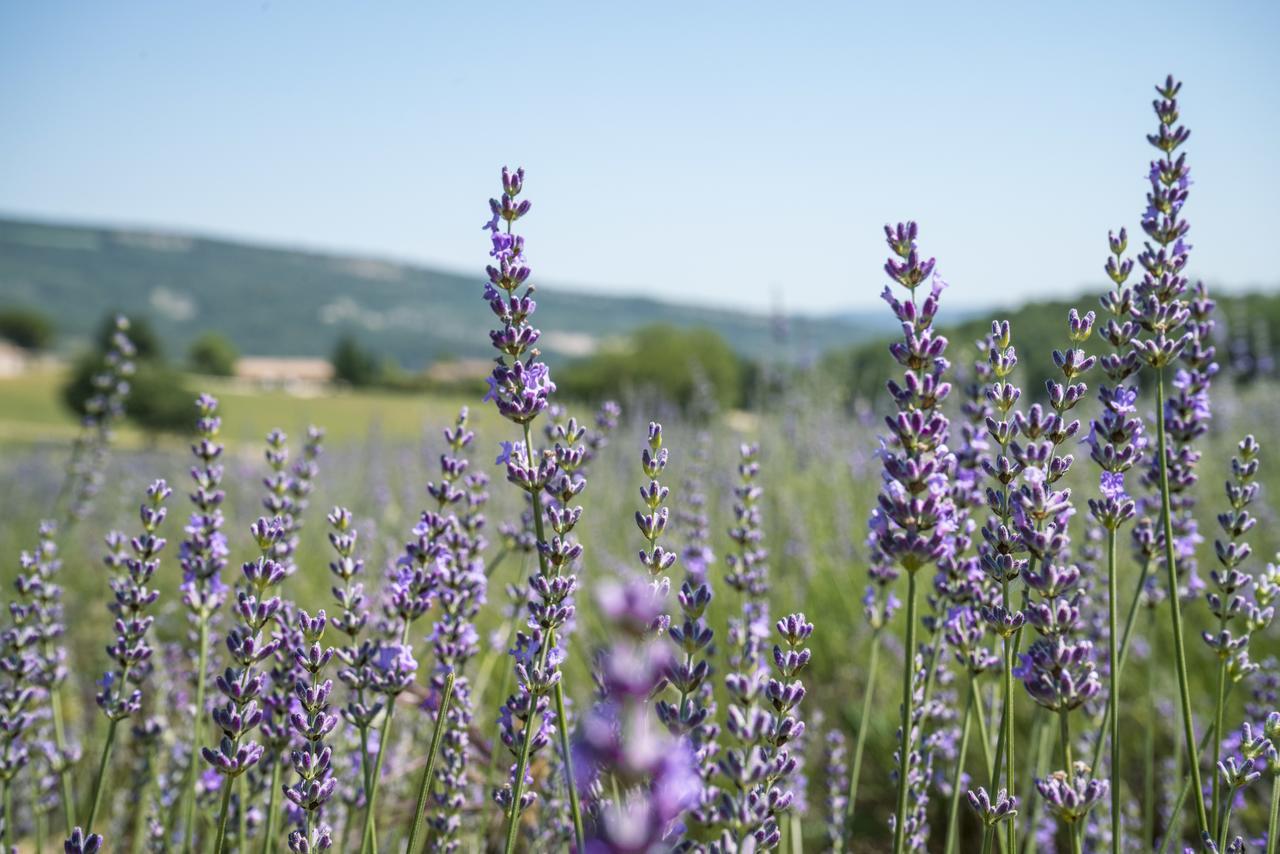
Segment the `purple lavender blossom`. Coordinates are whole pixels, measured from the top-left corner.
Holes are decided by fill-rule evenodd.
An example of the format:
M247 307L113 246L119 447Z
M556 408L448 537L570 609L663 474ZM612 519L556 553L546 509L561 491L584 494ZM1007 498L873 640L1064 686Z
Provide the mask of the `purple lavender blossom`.
M602 586L600 607L610 624L614 641L600 662L603 700L583 719L573 752L578 778L587 786L603 774L616 783L622 794L621 800L600 804L595 820L587 830L586 852L646 852L671 846L674 821L696 802L702 784L688 742L657 727L646 702L671 666L671 646L651 638L651 627L663 611L663 595L648 584L637 582L625 588Z
M921 799L927 797L919 782L929 777L923 770L921 717L925 699L916 651L917 572L926 565L938 563L950 553L958 529L951 485L957 460L948 447L949 420L938 409L952 389L945 377L951 365L944 356L949 341L934 330L933 322L945 284L934 272L935 260L922 261L917 248L918 227L913 221L884 229L891 256L884 267L890 278L909 291L910 299L899 301L887 285L882 295L901 325L903 339L890 345L890 353L904 370L903 383L892 380L887 384L897 412L884 420L889 433L881 439L882 487L870 521L874 564L887 576L904 569L908 576L906 654L896 774L898 787L897 808L892 820L896 851L913 846L927 833L923 820L914 820L925 813ZM926 280L931 282L930 294L917 304L916 290ZM916 792L916 809L908 810L912 791Z
M168 513L163 503L173 492L162 479L148 486L145 503L139 507L143 534L128 541L132 556L124 552L125 537L117 533L109 534L107 540L111 550L106 562L115 571L110 584L114 600L107 607L115 617L116 638L107 650L115 666L103 676L96 700L99 707L113 724L138 712L141 707L141 685L154 668L151 662L153 652L148 636L154 617L146 612L159 599L159 592L149 586L159 565L159 555L167 542L156 533Z
M300 669L309 675L309 681L300 680L293 686L298 709L290 715L290 723L304 746L292 751L291 763L298 780L283 787L284 794L305 816L302 830L291 833L288 840L291 851L327 850L332 844L327 832L316 826L316 816L333 794L337 784L332 771L332 748L324 743L339 719L330 713L328 700L332 689L332 680L321 678L321 672L333 656L333 649L320 646L327 623L325 611L321 610L313 617L301 611L297 618L297 627L305 646L295 650L293 654Z
M434 850L455 851L460 844L458 837L469 798L467 774L472 749L469 732L473 714L470 684L463 671L479 649L479 638L473 622L486 599L487 581L480 532L485 522L481 510L488 497L483 488L487 480L473 480L467 474L469 462L465 455L475 436L468 426L468 411L464 406L454 425L443 432L449 448L440 458L441 480L428 485L428 493L437 499L438 513L448 513L451 523L445 535L446 559L440 563L439 593L440 615L430 637L436 662L431 681L432 691L427 705L438 712L447 677L454 673L451 701L447 711L434 790L435 809L430 818Z
M499 352L485 399L494 401L500 414L523 427L523 444L505 455L507 480L528 494L539 566L529 581L529 631L517 633L513 652L518 689L506 700L500 713L501 739L515 760L507 785L493 794L508 815L506 849L513 852L519 832L519 814L533 803L528 768L531 754L550 740L549 701L554 694L555 711L575 828L580 838L582 824L568 751L567 716L559 669L565 653L556 636L574 620L573 598L577 583L573 571L584 551L573 533L583 510L572 503L587 485L581 470L587 456L581 427L565 434L554 450L540 455L535 450L530 422L549 407L549 395L556 389L535 345L541 333L528 323L536 308L522 237L512 232L512 225L531 209L528 200L519 200L525 172L503 169L503 194L489 203L494 218L488 223L496 263L486 268L489 278L484 295L503 328L490 332L491 343Z
M265 674L257 671L255 667L272 656L280 644L278 639L264 639L264 629L275 620L281 609L281 599L269 593L285 579L285 568L271 557L285 532L281 519L258 518L250 530L261 552L260 558L242 564L242 583L238 591L235 612L241 621L228 632L225 643L232 663L215 682L226 701L214 710L213 721L223 734L216 748L203 747L201 754L207 763L225 777L216 850L224 850L227 819L233 780L258 764L264 753L263 746L247 739L265 718L260 699L266 684Z

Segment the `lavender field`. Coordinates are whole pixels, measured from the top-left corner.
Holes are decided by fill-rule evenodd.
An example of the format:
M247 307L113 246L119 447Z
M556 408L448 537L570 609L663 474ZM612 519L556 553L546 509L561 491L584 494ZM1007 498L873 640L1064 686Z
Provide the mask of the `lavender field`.
M504 167L476 246L475 298L492 309L493 372L461 398L422 395L420 438L311 424L305 406L271 412L279 428L259 438L213 392L190 401L190 441L119 442L136 356L128 317L120 317L77 438L15 436L0 443L0 575L9 603L0 632L0 835L6 850L88 852L426 851L1265 852L1280 850L1280 649L1272 623L1280 586L1280 475L1270 461L1280 403L1274 381L1236 382L1212 296L1195 275L1193 101L1172 76L1155 86L1148 164L1133 163L1133 219L1098 237L1098 263L1111 285L1063 315L1056 341L1025 335L997 314L980 340L951 340L946 257L933 257L929 222L886 224L883 258L842 259L879 290L898 331L880 352L891 379L877 395L847 403L822 381L823 365L750 410L721 408L710 386L681 406L671 395L639 393L586 403L561 393L539 347L540 312L523 230L556 186Z

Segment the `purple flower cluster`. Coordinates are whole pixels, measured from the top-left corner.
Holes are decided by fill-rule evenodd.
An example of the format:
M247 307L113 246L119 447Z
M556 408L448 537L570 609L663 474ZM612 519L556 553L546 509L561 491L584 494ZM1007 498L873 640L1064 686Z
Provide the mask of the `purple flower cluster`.
M196 424L197 440L191 447L197 463L190 472L195 485L190 496L194 508L184 529L186 536L180 548L180 562L183 572L182 590L184 603L196 623L206 627L224 601L227 587L220 576L227 563L228 546L222 529L224 522L221 506L226 497L221 487L223 468L220 459L224 448L218 439L222 420L217 414L218 400L202 394L196 403L199 414Z
M618 786L619 799L597 804L595 820L586 832L586 852L643 852L668 847L675 820L695 803L701 784L692 750L685 740L663 731L654 721L647 701L662 684L673 660L671 645L652 638L652 627L663 611L663 595L650 585L637 581L627 585L609 584L601 586L597 602L611 629L612 644L597 661L602 699L583 720L574 747L574 761L583 785L594 788L595 781L605 776Z
M484 399L493 401L503 416L518 424L527 424L548 407L550 394L556 391L548 370L535 346L541 333L528 322L536 310L535 288L528 283L531 272L524 255L524 238L512 232L512 225L530 210L531 202L518 198L524 185L524 169L518 169L513 173L504 167L502 174L503 192L499 198L490 200L492 219L484 225L491 233L493 263L486 268L489 280L483 295L503 327L490 332L491 343L499 353L496 365L488 379L489 390Z
M655 422L649 422L647 447L642 451L642 469L649 482L639 490L645 508L635 512L635 521L648 546L639 552L639 560L647 571L654 586L655 595L665 600L670 592L670 579L665 574L676 562L677 554L661 546L659 542L667 527L669 519L669 509L665 506L670 490L659 481L669 459L669 451L662 447L662 424ZM665 633L670 625L670 615L662 614L655 622L654 631L659 634Z
M266 686L266 676L256 668L280 647L280 640L266 638L263 633L276 619L281 609L281 599L271 593L285 578L285 569L271 557L284 533L281 520L262 517L253 524L251 532L260 550L260 557L244 563L234 611L240 621L227 632L225 643L231 663L215 682L225 701L213 711L213 721L222 734L216 748L203 748L201 752L206 762L224 778L216 851L223 851L233 781L258 764L265 752L262 745L248 739L265 719L260 699Z
M505 701L499 715L502 742L515 759L508 782L493 795L508 814L506 851L514 850L519 831L519 816L535 800L529 766L531 755L548 743L558 726L575 828L580 838L581 820L568 752L567 716L560 670L564 655L556 637L570 628L575 615L574 594L578 582L573 572L584 551L573 532L581 518L582 508L572 504L585 487L585 429L575 423L561 425L554 449L538 455L534 450L530 422L549 407L549 395L556 389L535 345L540 333L528 323L536 308L522 238L512 233L512 224L527 213L531 203L517 199L523 188L524 172L504 169L502 197L490 201L493 219L488 223L496 265L490 265L484 295L503 328L490 332L491 342L499 354L485 399L494 401L500 414L523 427L523 442L505 442L498 463L505 463L507 480L528 495L539 567L529 580L528 631L517 631L512 652L518 689ZM550 708L553 694L556 707L553 715ZM607 425L615 416L606 413Z
M332 846L331 833L325 828L315 824L323 806L333 795L337 782L332 773L332 748L324 743L337 724L338 718L330 713L329 699L332 689L332 681L321 677L321 672L333 657L333 649L321 645L327 622L325 611L320 610L314 617L302 611L297 615L297 629L303 644L291 652L299 668L309 676L309 681L300 679L293 685L296 708L290 715L290 722L297 737L303 744L291 752L291 764L298 779L282 789L289 801L304 813L303 828L289 833L289 849L294 852L326 850Z
M899 300L888 285L881 294L901 325L902 338L889 345L890 353L903 371L902 383L892 379L887 386L897 412L884 420L889 432L881 438L882 486L870 520L873 578L886 583L901 569L908 573L908 586L904 678L896 773L898 791L897 808L892 819L897 852L916 845L926 834L928 758L921 738L929 668L917 654L915 635L918 570L945 558L953 547L958 530L951 486L957 460L948 447L949 421L939 408L951 392L951 384L945 377L951 365L944 355L949 342L932 327L945 283L934 273L935 259L922 260L917 247L918 227L913 221L885 227L886 240L892 254L884 266L890 278L909 292L909 299ZM917 288L926 281L931 283L930 294L917 303ZM867 608L889 612L888 601L880 606L873 595Z
M162 479L148 486L145 503L140 506L142 534L129 540L122 534L114 531L106 537L110 552L105 562L114 574L110 581L113 598L108 607L115 618L116 637L107 650L115 666L104 675L96 698L98 706L112 722L137 713L141 707L141 685L153 669L151 661L153 652L147 637L155 617L146 613L159 597L159 591L149 586L159 565L159 554L167 542L156 534L166 515L164 502L173 492ZM126 554L126 541L132 554Z
M456 851L469 789L467 777L471 748L469 731L473 715L470 685L464 673L468 664L478 651L479 638L473 622L488 593L483 552L486 544L481 533L486 522L482 510L488 499L486 474L468 473L469 461L465 455L475 436L468 426L468 411L464 406L454 425L443 432L449 450L440 456L441 480L428 485L428 493L437 499L439 513L448 512L451 524L445 535L446 557L439 564L439 615L430 637L436 661L432 679L431 704L438 712L447 677L455 675L434 789L435 810L431 818L435 850Z
M743 444L739 449L738 482L734 487L734 523L728 533L736 548L726 556L726 583L741 596L740 615L729 617L727 632L729 651L727 658L728 668L724 681L729 697L725 730L732 739L718 755L717 763L720 777L727 783L719 793L716 821L731 850L748 836L753 814L750 798L759 781L762 770L757 742L761 734L759 701L767 675L764 645L769 634L767 552L763 545L762 490L757 481L759 473L759 446Z

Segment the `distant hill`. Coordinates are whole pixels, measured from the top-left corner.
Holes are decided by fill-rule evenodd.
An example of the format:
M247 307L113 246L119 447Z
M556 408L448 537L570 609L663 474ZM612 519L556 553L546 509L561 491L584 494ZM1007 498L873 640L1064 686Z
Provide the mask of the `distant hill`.
M181 358L196 333L210 329L224 333L246 354L272 356L328 356L341 333L354 333L366 347L413 370L443 358L490 356L487 333L493 318L480 296L482 278L369 258L291 250L171 233L55 224L0 218L0 304L37 307L55 317L64 350L86 340L104 313L113 310L149 317L171 357ZM553 286L538 287L539 322L548 359L585 355L606 341L652 322L711 327L743 354L754 359L804 361L828 351L885 333L887 312L875 311L829 318L792 317L781 320L762 315L669 303L646 298L601 296L561 290Z

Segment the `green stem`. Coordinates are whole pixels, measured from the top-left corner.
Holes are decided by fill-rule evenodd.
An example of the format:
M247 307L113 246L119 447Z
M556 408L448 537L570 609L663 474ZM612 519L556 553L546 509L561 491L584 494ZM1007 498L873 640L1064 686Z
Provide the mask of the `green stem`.
M960 741L952 781L952 791L948 809L944 853L950 854L954 851L958 824L961 785L977 692L977 676L970 672L968 695L962 720Z
M0 785L4 791L0 800L3 805L3 822L0 826L0 838L4 841L6 850L13 845L12 830L14 824L13 819L14 815L12 797L12 781L6 777Z
M262 854L273 854L275 847L274 836L280 786L281 769L284 762L284 754L282 750L273 764L270 786L270 792L263 841Z
M877 678L882 628L876 628L873 633L867 675L867 680L864 690L861 714L859 718L849 784L849 788L844 825L846 837L851 837L853 819L865 744L871 720L871 711Z
M1228 801L1232 799L1229 790L1222 794L1220 790L1220 775L1217 770L1221 755L1221 739L1216 738L1212 740L1211 748L1213 752L1212 758L1211 773L1213 778L1211 792L1211 807L1213 816L1216 820L1221 813L1220 802L1220 797L1224 794ZM1224 726L1226 684L1227 686L1227 659L1219 657L1218 676L1215 699L1214 729L1222 733ZM1220 830L1222 825L1215 826ZM1224 619L1222 623L1224 627L1226 622Z
M1155 733L1157 728L1153 725L1145 726L1143 771L1144 779L1143 829L1140 845L1145 849L1154 844L1156 801L1155 759ZM1154 669L1149 661L1145 669L1148 704L1148 721L1153 722L1158 720L1155 703ZM1152 621L1154 624L1154 611L1152 611Z
M1069 712L1064 708L1059 710L1059 724L1061 748L1061 756L1065 772L1069 781L1074 785L1075 773L1070 736ZM1077 826L1078 822L1067 822L1066 829L1071 840L1074 854L1081 854L1082 846L1080 833Z
M1116 528L1109 525L1107 534L1109 650L1109 672L1108 711L1107 716L1110 720L1110 758L1112 825L1112 854L1119 854L1122 847L1121 806L1121 750L1119 726L1120 714L1120 683L1117 622L1118 596L1116 557Z
M1172 819L1170 827L1166 829L1166 833L1159 850L1159 854L1167 854L1169 847L1177 836L1178 820L1186 800L1189 795L1193 781L1188 776L1183 783L1171 812ZM1198 749L1203 750L1216 735L1216 729L1211 725L1203 735L1199 743ZM1174 779L1181 775L1175 774Z
M1043 801L1034 785L1034 779L1047 773L1052 741L1052 728L1046 724L1046 713L1040 706L1034 706L1030 741L1034 746L1034 753L1028 766L1025 783L1026 787L1020 801L1027 811L1028 819L1025 826L1035 828L1038 824ZM1024 838L1022 850L1023 854L1035 854L1035 833L1028 833Z
M992 768L992 758L988 727L986 721L986 714L980 694L975 700L974 709L979 740L982 752L983 767L989 776Z
M58 774L62 791L64 812L68 834L75 825L75 816L76 810L73 785L66 768L67 748L61 692L61 683L52 687L50 693L51 714L59 766ZM45 655L52 658L53 652L50 648Z
M1165 557L1172 629L1175 655L1175 668L1178 680L1184 735L1184 742L1191 787L1196 791L1195 803L1199 829L1202 835L1210 830L1204 800L1200 793L1203 789L1194 729L1179 596L1178 579L1174 550L1165 419L1165 399L1164 366L1157 371L1157 423L1160 487L1163 513Z
M994 834L994 827L989 825L984 827L982 838L981 854L990 854L991 842L992 837Z
M391 725L398 695L393 694L388 696L383 719L380 730L378 749L370 777L366 800L366 809L362 832L361 854L376 849L376 833L375 824L376 798ZM401 634L400 645L407 647L412 623L406 618Z
M427 763L423 771L417 797L417 804L408 843L405 850L406 854L414 854L424 822L427 796L430 789L440 745L447 721L447 716L452 699L455 682L455 673L451 670L447 675L430 745Z
M530 705L530 714L523 731L521 749L518 756L515 776L512 782L511 803L504 851L508 854L514 852L519 829L520 803L523 794L524 778L529 760L534 728L534 706ZM542 508L537 493L530 493L530 502L534 523L536 540L540 543L546 542L545 538ZM568 740L563 735L567 727L567 720L564 713L562 689L558 686L561 698L557 710L557 722L562 734L562 759L567 770L571 767L571 758L565 749ZM571 809L576 837L581 838L582 820L576 794L571 783ZM530 425L527 421L523 426L526 460L531 467L536 466ZM549 650L555 646L555 631L548 628L540 654L540 667L545 667ZM539 548L539 570L543 577L549 577L551 573L546 557Z
M231 777L223 777L223 791L220 808L215 847L216 854L222 854L225 850L225 839L228 820L231 791L234 781Z
M574 830L577 851L585 851L585 835L579 795L576 784L573 759L569 742L569 733L563 687L563 678L554 686L554 698L563 770L570 800L570 809Z
M199 630L197 677L193 728L186 782L184 788L184 837L183 850L184 854L191 854L194 834L196 797L195 790L200 753L203 719L205 711L206 677L208 659L209 635L208 616L201 618Z
M1221 819L1218 850L1225 852L1227 849L1227 840L1229 835L1230 823L1234 805L1234 791L1228 788L1225 794L1226 801ZM1215 742L1220 740L1215 739Z
M1137 614L1141 603L1143 589L1150 574L1151 562L1144 560L1127 614L1124 629L1121 637L1117 665L1114 671L1118 683L1126 665ZM1103 718L1098 727L1092 755L1091 767L1098 768L1106 739L1109 732L1112 713L1113 698L1109 693L1104 708Z
M1003 732L1006 787L1011 796L1015 794L1015 729L1014 725L1015 703L1013 684L1013 661L1015 654L1011 638L1007 637L1004 640L1004 652L1003 687L1004 695ZM1006 831L1007 851L1017 851L1015 818L1008 818ZM1009 585L1006 581L1002 587L1006 611L1010 606Z
M96 781L94 786L90 812L85 827L85 835L88 836L92 832L101 803L102 789L113 748L119 720L113 717L110 722L100 758ZM127 683L127 668L121 684Z
M238 787L238 807L237 811L238 825L237 845L240 850L246 850L248 846L248 835L247 816L249 799L248 794L248 778L243 775L239 778Z
M917 583L915 570L908 570L908 592L906 606L906 619L903 674L903 691L901 713L901 730L899 780L894 838L894 854L903 854L905 838L905 824L909 794L908 769L912 745L913 691L914 665L916 638Z
M1280 777L1273 774L1268 829L1266 854L1277 854L1277 834L1280 830Z

